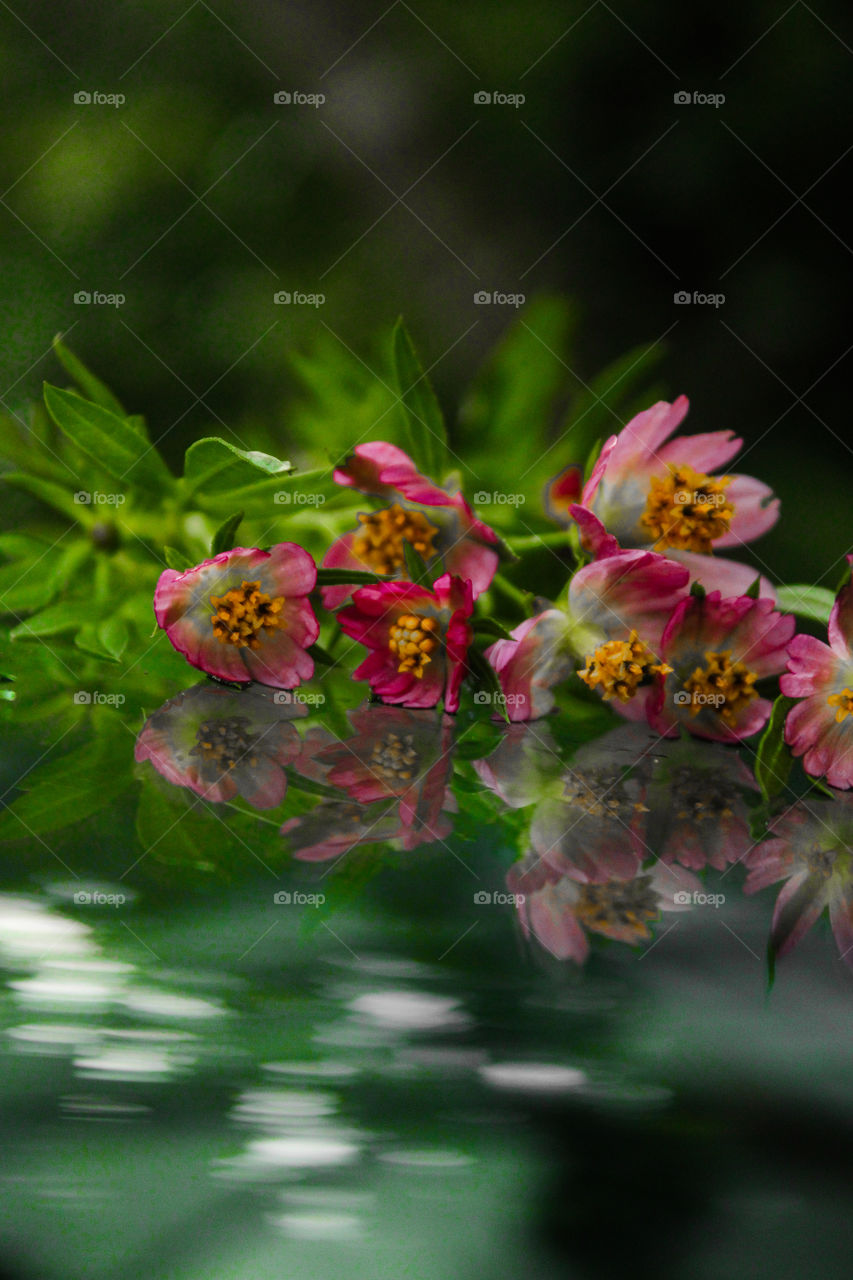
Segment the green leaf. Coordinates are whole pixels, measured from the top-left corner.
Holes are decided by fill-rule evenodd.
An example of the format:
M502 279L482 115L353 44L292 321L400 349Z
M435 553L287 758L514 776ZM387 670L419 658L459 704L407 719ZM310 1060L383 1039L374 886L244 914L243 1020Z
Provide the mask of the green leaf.
M491 618L478 618L473 620L474 632L480 634L498 639L513 639L510 633L502 624Z
M161 457L152 446L148 445L123 417L74 393L45 384L44 393L46 407L59 428L96 466L129 488L139 488L158 497L173 487L173 479Z
M170 546L165 546L163 550L163 557L168 567L177 572L182 573L193 566L186 555L182 552Z
M690 590L690 595L700 601L704 600L707 594L706 590L700 581L695 580L691 583Z
M409 455L424 474L437 481L443 477L447 464L447 434L442 412L432 387L425 374L402 318L395 325L392 340L393 365L397 389L400 396Z
M81 627L74 640L75 646L85 652L112 661L118 661L117 657L101 635L101 623L91 621L86 623Z
M77 628L80 624L83 608L82 602L72 602L64 601L45 608L14 628L10 633L10 640L15 640L48 636Z
M761 576L758 574L745 592L745 597L755 600L759 599L761 587Z
M244 511L239 511L227 519L219 528L214 535L211 544L211 556L214 557L223 552L234 549L236 533L244 517Z
M130 636L127 623L118 613L100 623L97 630L97 637L104 650L113 658L118 659L122 656L127 646Z
M206 862L203 837L214 835L213 824L187 803L184 795L176 797L164 795L155 782L146 779L140 794L135 826L143 851L151 854L160 861L176 864L190 868ZM222 836L226 832L217 822L216 827Z
M317 571L317 587L341 585L372 585L390 581L387 577L374 574L367 571L319 567Z
M784 585L777 588L778 606L783 611L827 625L835 600L835 594L824 587L805 585Z
M104 737L72 749L70 753L40 765L26 776L22 784L24 790L0 817L0 835L4 838L21 838L32 834L41 835L78 822L105 807L133 782L132 753L115 734L108 733ZM133 741L120 726L131 747Z
M292 464L260 451L244 451L217 437L209 437L197 441L186 450L184 477L190 496L201 490L207 495L229 494L235 490L252 486L271 477L280 479L292 472Z
M120 417L125 417L125 412L122 405L105 384L84 365L77 356L66 347L59 334L53 340L53 350L62 365L89 401L99 405Z
M432 575L424 559L415 549L408 540L404 539L402 544L407 574L412 583L418 585L432 585Z
M8 472L1 477L4 481L31 494L47 505L59 511L74 522L78 521L86 508L74 502L73 496L68 487L43 478L21 472Z
M784 741L784 728L787 715L797 700L781 695L774 702L770 719L757 747L754 771L764 799L768 801L783 790L787 782L793 762L793 758Z
M476 693L488 695L488 702L492 709L500 713L505 721L509 722L503 690L497 675L482 652L473 647L468 650L467 660L469 671L468 678L473 686Z

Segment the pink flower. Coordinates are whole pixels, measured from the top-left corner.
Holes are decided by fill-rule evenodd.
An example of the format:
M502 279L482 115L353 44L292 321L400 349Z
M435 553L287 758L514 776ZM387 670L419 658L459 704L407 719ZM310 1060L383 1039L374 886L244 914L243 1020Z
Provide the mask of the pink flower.
M683 395L673 403L660 402L635 416L621 431L606 442L578 503L568 511L581 527L582 542L588 547L607 530L622 547L649 547L682 561L707 590L719 590L727 595L744 594L756 571L735 562L708 559L712 552L754 541L778 520L778 501L766 485L748 476L712 474L731 460L743 443L729 430L668 439L682 423L690 404ZM762 595L770 595L763 583Z
M353 604L342 609L337 616L342 630L371 651L354 673L354 678L368 680L374 693L386 702L414 708L432 708L443 698L446 711L458 711L460 686L466 670L467 651L473 637L469 621L473 608L472 584L445 574L434 583L432 590L409 582L396 582L360 588L353 593Z
M750 870L744 888L746 893L753 893L781 880L786 881L777 898L771 929L771 945L778 955L784 955L796 945L828 906L831 925L843 960L853 968L853 796L846 794L829 803L819 801L811 808L798 804L770 823L772 838L756 845L745 861Z
M316 567L311 556L297 544L283 542L266 551L236 547L181 573L168 569L161 574L155 591L154 610L158 623L174 646L192 665L225 681L247 683L253 680L279 688L290 688L313 676L314 662L305 651L317 638L320 629L308 598L316 583Z
M806 773L816 777L825 776L830 785L844 789L853 786L853 653L850 648L853 635L853 588L849 581L839 594L832 609L828 630L829 645L807 635L796 635L789 646L788 671L780 680L781 692L787 696L802 699L787 715L784 738L796 756L802 758Z
M526 937L534 936L538 943L557 958L583 963L589 952L588 930L635 947L651 939L650 923L659 920L662 911L682 911L690 909L687 900L693 892L701 891L701 882L689 872L658 863L651 871L644 871L637 864L630 876L583 884L528 856L508 871L507 882L510 892L521 898L517 904L521 926Z
M475 599L490 585L499 561L497 534L477 518L460 492L449 493L421 475L408 455L389 443L371 443L357 446L344 467L334 472L335 481L390 500L389 507L359 514L359 526L340 537L327 552L322 565L326 568L366 570L398 580L408 577L403 544L407 540L434 571L443 568L452 575L471 582ZM352 587L341 585L323 588L323 606L333 610L350 597Z
M795 628L795 618L777 613L771 600L746 597L724 599L715 591L702 598L692 595L681 601L672 613L661 639L661 657L668 670L658 678L656 689L647 706L649 722L658 733L674 736L681 725L700 737L732 743L754 735L767 723L772 703L759 695L755 683L784 669L787 647Z
M512 639L497 641L487 649L485 655L499 678L504 695L507 717L512 722L526 721L546 715L555 704L552 688L570 675L574 666L572 655L567 646L568 620L565 613L556 609L549 609L519 624L511 633Z
M352 737L321 749L315 753L313 762L326 768L325 783L345 791L351 800L363 806L393 799L399 809L395 835L403 837L405 847L413 847L428 840L443 839L449 832L451 825L442 815L456 806L449 788L453 749L453 720L430 711L365 704L347 713L354 733Z
M287 787L285 769L300 753L300 739L290 719L306 714L299 704L281 705L273 694L257 687L239 691L202 683L169 700L148 718L136 741L135 756L136 762L148 761L171 784L188 788L212 803L226 803L239 794L258 810L276 807L284 800Z

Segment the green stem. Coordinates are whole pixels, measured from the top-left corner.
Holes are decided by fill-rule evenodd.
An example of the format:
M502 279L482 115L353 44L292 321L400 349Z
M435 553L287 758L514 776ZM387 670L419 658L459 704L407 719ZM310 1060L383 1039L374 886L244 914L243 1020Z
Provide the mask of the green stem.
M497 572L492 581L491 586L499 590L506 596L521 606L526 613L528 612L529 598L528 594Z
M561 530L554 532L549 532L539 535L530 535L514 538L505 539L507 546L514 552L536 549L541 546L550 547L570 547L575 530Z

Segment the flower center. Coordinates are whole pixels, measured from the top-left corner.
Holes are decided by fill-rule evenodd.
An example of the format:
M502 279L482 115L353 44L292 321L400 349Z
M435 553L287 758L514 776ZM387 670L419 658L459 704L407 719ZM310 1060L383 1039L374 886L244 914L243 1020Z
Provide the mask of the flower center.
M688 465L670 465L664 477L652 477L644 512L640 518L640 524L650 535L658 552L670 548L710 554L713 541L728 532L734 513L734 505L726 498L725 491L731 481L731 476L713 477L698 472Z
M363 529L353 542L353 554L373 571L379 574L396 574L405 569L404 541L408 541L417 553L426 561L437 555L432 542L439 531L421 512L405 510L398 504L394 504L389 508L357 516Z
M814 875L826 880L830 879L835 871L838 860L838 851L831 849L824 849L816 846L805 853L804 860L810 872Z
M259 581L243 581L240 588L232 588L223 595L209 597L215 611L211 619L214 635L219 642L257 650L260 646L260 636L263 631L271 631L282 627L284 620L280 617L285 601L285 596L272 597L261 591Z
M418 754L413 745L413 734L407 734L402 737L390 731L382 740L374 745L371 760L371 770L393 783L410 781L413 776L418 762Z
M841 723L848 714L853 714L853 691L849 688L845 688L842 692L830 695L827 700L829 706L836 708L835 718L836 722Z
M639 639L636 631L632 630L627 641L617 640L609 641L597 648L592 656L586 658L586 667L577 674L592 690L599 686L604 700L608 700L615 696L623 703L628 702L636 693L641 684L647 684L655 674L666 675L673 669L665 664L656 662L654 655Z
M251 754L257 737L247 732L248 720L244 717L235 717L215 723L207 721L200 725L196 735L196 744L188 754L199 757L204 765L213 765L216 772L228 771L241 763L254 768L258 762L258 754Z
M731 662L731 651L705 652L706 668L697 667L693 674L683 683L684 694L675 696L677 702L689 705L689 714L694 717L707 706L716 710L726 725L733 729L740 713L758 694L754 687L758 675L749 670L742 661Z
M657 896L651 885L651 875L641 875L630 881L612 880L602 884L585 884L581 888L575 908L575 913L580 922L590 929L611 936L623 936L626 932L645 939L650 936L646 922L657 917L659 913Z
M398 672L410 672L418 678L422 678L424 669L431 661L431 655L438 645L438 639L434 634L438 625L434 618L403 614L399 616L389 630L389 649L398 661Z
M671 788L670 794L671 808L678 818L699 824L708 822L719 824L733 818L737 795L735 789L724 780L715 779L708 770L697 770L686 764L673 770L670 780Z

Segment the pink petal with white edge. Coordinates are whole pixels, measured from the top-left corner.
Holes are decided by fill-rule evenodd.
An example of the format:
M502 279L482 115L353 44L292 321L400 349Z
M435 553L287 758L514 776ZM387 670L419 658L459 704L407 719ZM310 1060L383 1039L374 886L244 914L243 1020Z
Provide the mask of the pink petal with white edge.
M826 882L823 878L812 874L807 869L794 874L781 889L775 905L771 928L771 938L779 956L783 956L792 950L818 919L828 901Z
M802 698L819 692L827 695L832 692L843 666L838 657L828 645L811 636L800 634L793 638L788 648L788 672L780 677L780 689L784 696Z
M828 634L830 646L837 655L844 659L850 659L851 655L850 643L853 638L853 585L849 582L838 594L829 619ZM853 556L847 555L848 562L853 561Z
M735 547L755 540L768 531L779 519L779 499L774 497L772 489L760 481L749 476L735 475L724 493L735 508L729 531L714 541L715 548Z
M742 438L736 437L732 431L720 431L680 437L671 440L657 450L657 458L668 465L688 465L698 472L706 474L723 469L739 451L743 444Z
M628 422L618 435L616 444L609 456L606 466L608 481L617 486L622 478L637 470L647 471L652 464L660 459L659 448L677 429L688 412L689 404L687 397L682 395L672 403L661 401L641 412ZM588 500L584 490L584 504Z
M571 904L562 897L557 886L548 884L527 898L521 909L529 932L535 937L536 941L558 959L570 959L579 964L583 964L589 954L589 944L585 933L573 912Z
M760 582L759 593L761 598L776 601L776 591L772 583L751 566L722 557L668 548L667 555L687 567L692 581L698 581L708 593L717 591L723 598L744 596L758 576Z
M578 526L581 544L587 550L597 559L617 554L622 550L616 536L608 533L603 523L587 507L573 503L569 508L569 514Z

